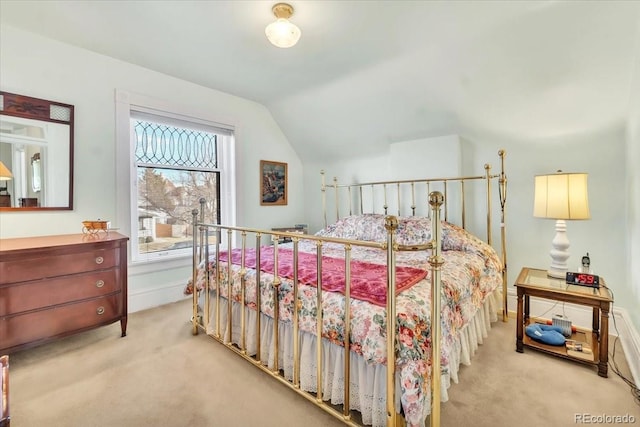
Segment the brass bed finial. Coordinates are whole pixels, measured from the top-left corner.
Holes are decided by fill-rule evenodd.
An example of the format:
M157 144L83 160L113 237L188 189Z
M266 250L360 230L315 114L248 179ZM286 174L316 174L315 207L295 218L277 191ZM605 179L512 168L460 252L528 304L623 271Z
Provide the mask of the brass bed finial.
M429 194L429 203L432 208L438 208L442 205L444 201L444 197L443 194L438 191L434 191Z

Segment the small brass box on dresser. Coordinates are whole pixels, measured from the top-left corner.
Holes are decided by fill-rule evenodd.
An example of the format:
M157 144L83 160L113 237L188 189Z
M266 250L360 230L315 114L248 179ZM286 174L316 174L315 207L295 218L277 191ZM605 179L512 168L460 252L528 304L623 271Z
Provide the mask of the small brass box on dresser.
M0 239L0 338L0 354L9 353L25 348L45 343L65 336L121 321L121 336L126 336L127 316L127 237L115 232L95 235L79 234L6 239Z

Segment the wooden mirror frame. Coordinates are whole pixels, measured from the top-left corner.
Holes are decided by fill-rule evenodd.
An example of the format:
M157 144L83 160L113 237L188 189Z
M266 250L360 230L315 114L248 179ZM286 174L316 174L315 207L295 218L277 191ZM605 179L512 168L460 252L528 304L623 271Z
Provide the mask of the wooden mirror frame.
M32 206L30 203L20 207L0 207L0 212L7 211L39 211L62 210L73 210L73 183L74 161L74 106L68 104L0 91L0 116L10 116L41 121L61 124L69 126L69 170L68 203L64 206ZM62 115L55 112L62 112ZM57 191L63 191L62 188Z

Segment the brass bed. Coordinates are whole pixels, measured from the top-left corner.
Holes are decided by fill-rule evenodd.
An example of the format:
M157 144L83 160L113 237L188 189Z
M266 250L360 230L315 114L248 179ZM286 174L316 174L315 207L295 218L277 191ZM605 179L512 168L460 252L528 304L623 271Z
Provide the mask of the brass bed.
M326 185L323 173L321 185L324 229L312 235L203 223L205 200L193 214L193 335L201 330L348 425L423 425L428 415L431 426L440 424L440 401L446 401L450 381L457 381L458 365L467 363L500 311L505 321L507 313L505 228L506 178L504 167L505 150L499 150L501 171L494 175L486 163L485 175L366 183ZM468 204L483 205L486 210L486 243L466 231ZM498 185L500 220L500 257L492 248L492 189ZM416 194L428 194L429 208L422 217ZM467 194L472 183L485 195L482 203ZM336 221L327 225L327 205L335 202ZM370 201L373 206L376 199L383 201L382 213L364 208ZM397 215L389 215L390 205L396 205ZM453 204L459 210L458 216L449 213ZM462 226L453 225L449 218L455 216ZM403 216L403 203L407 205L409 215ZM279 243L282 238L291 239L291 243ZM333 190L335 198L326 197Z

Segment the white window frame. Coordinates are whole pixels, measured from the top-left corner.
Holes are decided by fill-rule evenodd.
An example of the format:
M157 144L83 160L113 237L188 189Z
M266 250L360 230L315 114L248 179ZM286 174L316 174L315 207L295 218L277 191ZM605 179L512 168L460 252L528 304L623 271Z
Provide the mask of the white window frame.
M138 267L143 270L154 271L190 265L191 261L192 249L178 254L168 255L162 252L140 256L138 252L137 231L138 220L137 199L137 163L135 157L135 148L132 143L131 114L135 112L158 116L179 122L187 122L221 130L223 137L218 140L218 168L220 176L221 223L236 225L236 202L235 137L235 126L221 123L201 112L190 111L184 107L149 97L117 89L115 94L116 120L116 225L122 233L130 237L129 263L131 267Z

